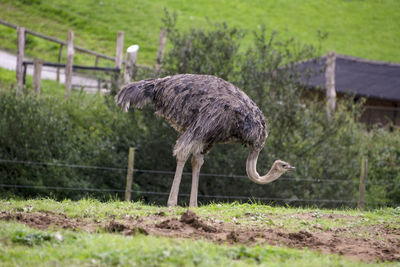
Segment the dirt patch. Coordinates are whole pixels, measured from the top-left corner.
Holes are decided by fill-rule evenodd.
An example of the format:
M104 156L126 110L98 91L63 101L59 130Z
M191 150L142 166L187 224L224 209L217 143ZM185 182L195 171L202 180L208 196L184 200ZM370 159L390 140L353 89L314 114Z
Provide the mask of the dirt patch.
M196 229L206 231L204 232L212 233L216 233L218 229L205 223L201 221L195 213L189 210L187 212L183 213L179 221L189 225L190 225Z
M148 235L148 233L144 228L135 226L130 224L128 224L125 222L121 222L113 220L111 220L104 228L107 232L114 233L119 233L127 235L134 235L138 233L146 235Z
M381 224L353 229L344 227L339 229L329 230L315 229L311 231L289 231L279 228L261 228L209 221L203 221L193 212L188 210L178 218L164 214L154 214L147 217L118 219L111 218L101 221L96 221L86 218L69 218L65 215L48 212L0 212L0 220L17 221L38 229L70 229L77 231L97 232L100 230L112 233L127 235L139 234L196 239L204 239L223 244L244 244L249 245L266 244L296 248L307 248L329 254L339 254L349 258L368 262L385 261L400 261L400 229L391 227L386 224ZM354 235L354 231L371 233L371 237L358 237Z
M174 218L172 219L165 220L157 224L156 223L156 227L163 229L178 230L183 228L182 225L177 219Z
M178 230L186 231L183 230L189 226L200 232L213 233L217 233L218 231L216 227L212 226L209 225L200 220L197 215L193 212L189 210L184 213L181 216L179 220L175 218L165 220L157 224L156 223L156 227L161 229Z
M64 214L56 214L49 212L32 213L20 212L13 213L9 212L0 212L0 220L12 220L17 221L38 229L45 229L52 228L57 229L61 228L64 229L81 230L85 230L91 232L92 228L89 221L81 218L69 218Z
M313 237L314 236L310 233L305 231L299 231L301 232L289 233L288 235L289 239L294 240L301 241L308 240L308 239Z
M114 220L113 220L107 225L106 230L109 232L121 232L125 231L129 229L129 226L126 226L125 224L117 222Z

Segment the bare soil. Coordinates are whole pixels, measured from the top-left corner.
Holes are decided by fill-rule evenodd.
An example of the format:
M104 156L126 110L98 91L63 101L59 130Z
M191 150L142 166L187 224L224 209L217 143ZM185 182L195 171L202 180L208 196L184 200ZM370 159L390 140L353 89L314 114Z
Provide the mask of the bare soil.
M134 235L138 233L148 235L164 236L175 238L202 239L223 244L243 244L247 245L266 244L296 248L307 248L329 254L339 254L351 259L368 262L385 261L400 261L400 228L391 228L385 224L381 224L354 229L344 227L332 230L314 229L312 233L307 231L292 232L284 229L275 227L263 228L252 226L245 226L227 223L201 220L194 212L188 210L179 217L167 216L163 211L149 216L136 218L129 217L117 220L113 217L101 221L85 218L69 218L64 214L57 214L50 212L0 212L0 220L16 221L38 229L71 229L75 231L86 231L91 233L102 231L127 235ZM355 237L354 230L370 232L372 237ZM329 215L331 219L342 218L341 215Z

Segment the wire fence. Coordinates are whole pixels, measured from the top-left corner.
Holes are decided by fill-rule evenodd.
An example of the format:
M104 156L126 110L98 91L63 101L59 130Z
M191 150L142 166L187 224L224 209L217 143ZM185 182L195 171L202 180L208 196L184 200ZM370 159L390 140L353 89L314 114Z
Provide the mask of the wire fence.
M339 199L315 199L293 198L263 197L234 195L235 196L217 195L205 195L199 194L198 198L209 199L242 200L266 201L275 202L273 201L291 203L330 203L354 205L358 203L356 201ZM16 164L38 166L50 166L70 168L75 168L99 170L123 172L127 172L128 168L122 167L115 167L95 166L74 164L55 162L41 162L17 160L0 159L0 164ZM31 185L9 184L0 184L0 187L4 188L25 189L59 190L77 191L96 192L102 192L123 193L127 190L116 188L83 188L73 187L53 186ZM281 177L279 181L318 183L350 183L357 184L359 181L349 180L327 179L294 178L288 177ZM246 175L224 174L200 173L200 176L207 177L235 178L242 179L248 179ZM141 173L160 174L173 175L175 171L157 170L134 169L134 173ZM160 196L166 196L170 194L168 192L142 191L140 190L130 190L131 192L139 195ZM371 181L367 181L368 184L375 185L394 185L394 183L378 183ZM180 193L179 196L184 197L188 197L191 195L184 193ZM189 172L183 172L183 175L188 176L193 174ZM378 205L382 203L374 203Z
M113 79L117 72L119 74L119 69L108 67L97 67L85 66L73 65L72 86L73 89L80 90L84 89L85 92L109 92L112 86L114 81ZM42 66L43 66L41 74L42 79L56 80L64 83L66 76L65 69L65 65L63 64L48 62L42 62ZM23 61L24 71L24 85L26 82L26 75L34 75L34 66L33 61Z
M48 166L52 166L74 168L93 169L113 171L118 171L125 172L129 169L125 167L110 167L98 166L82 165L65 163L43 162L28 161L16 160L12 160L0 159L0 163L20 164L29 165ZM323 183L358 183L358 181L353 180L325 179L317 178L317 179L294 177L281 177L278 181L291 181L300 182ZM200 173L200 177L212 177L233 178L248 179L247 175L226 174ZM134 173L141 173L164 174L172 175L176 173L174 171L158 170L134 169ZM381 183L373 181L366 181L367 184L374 185L396 185L390 182L385 183ZM182 175L190 176L193 174L190 172L183 172Z

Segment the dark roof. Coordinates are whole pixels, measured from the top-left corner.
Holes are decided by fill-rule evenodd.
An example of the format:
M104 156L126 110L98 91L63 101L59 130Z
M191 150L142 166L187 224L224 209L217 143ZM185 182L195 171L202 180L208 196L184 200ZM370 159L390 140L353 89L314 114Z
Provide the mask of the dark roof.
M400 64L384 62L364 60L364 59L341 55L336 55L336 69L335 67L336 90L338 93L353 94L357 96L397 101L400 101ZM307 86L325 88L325 74L324 70L326 59L326 55L317 59L300 63L301 69L304 67L309 68L312 70L311 78L306 81Z

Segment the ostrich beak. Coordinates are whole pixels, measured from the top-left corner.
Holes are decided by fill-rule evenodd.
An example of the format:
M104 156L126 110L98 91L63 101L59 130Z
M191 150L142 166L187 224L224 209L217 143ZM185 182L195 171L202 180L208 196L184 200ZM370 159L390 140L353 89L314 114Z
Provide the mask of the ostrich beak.
M293 166L290 166L290 164L287 168L288 171L294 171L297 169Z

